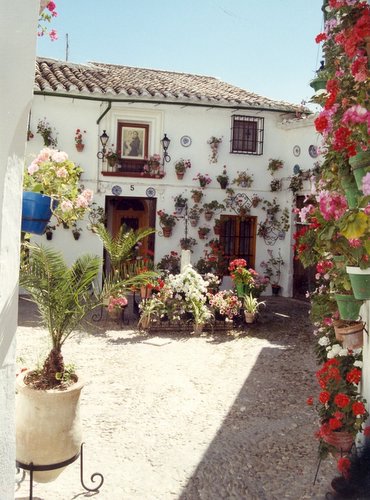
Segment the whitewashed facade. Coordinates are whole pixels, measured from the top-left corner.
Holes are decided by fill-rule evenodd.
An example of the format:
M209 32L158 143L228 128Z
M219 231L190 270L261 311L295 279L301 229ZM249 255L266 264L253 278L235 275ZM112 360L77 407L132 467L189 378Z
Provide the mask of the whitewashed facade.
M199 186L198 181L192 179L199 173L207 173L213 180L205 189L202 203L214 200L224 203L225 194L216 179L226 165L230 180L234 179L239 171L247 170L255 178L251 188L242 188L232 185L236 192L245 193L250 199L254 194L271 201L275 196L282 209L288 207L292 221L293 193L287 189L295 164L305 171L313 168L316 158L311 157L312 146L317 146L319 138L313 127L312 117L304 115L298 119L294 110L279 110L279 102L275 106L264 106L264 98L260 98L259 107L222 101L222 103L179 99L171 103L167 97L152 96L153 103L145 96L124 97L113 95L108 96L95 90L92 95L78 91L76 85L71 85L67 92L50 80L51 84L43 85L43 90L38 86L33 100L30 128L35 137L27 143L27 154L29 158L43 147L43 139L36 132L38 120L45 118L57 132L58 148L69 153L70 157L84 169L81 181L84 186L93 189L95 202L107 210L110 200L134 199L145 200L152 196L156 201L155 211L162 209L170 213L174 211L174 197L180 193L189 199L189 209L193 204L190 191ZM119 121L149 125L148 156L157 153L162 154L161 140L166 132L171 141L168 151L172 161L164 164L165 174L164 178L128 177L102 174L102 170L108 170L107 164L97 159L97 152L102 149L99 139L104 130L109 136L108 146L117 147L117 129ZM263 154L259 155L230 153L232 117L236 115L264 119ZM46 243L62 249L69 261L81 253L92 252L102 256L102 247L97 237L85 228L89 224L87 220L78 225L83 229L79 241L74 241L71 231L59 227L54 233L52 241ZM291 297L293 272L292 234L294 229L293 224L283 240L277 240L273 246L268 246L260 236L255 237L255 266L258 271L261 260L267 260L267 249L273 249L275 256L279 248L286 263L281 277L282 295ZM154 222L157 230L154 247L155 263L172 250L180 252L179 240L184 236L185 227L183 219L178 221L170 238L163 238L157 215ZM270 192L271 175L267 168L269 158L278 158L284 161L284 168L274 176L283 179L283 190L276 193ZM197 229L188 225L188 236L196 238L198 242L192 255L192 264L203 256L204 242L198 238ZM222 137L217 163L210 163L209 158L211 151L208 141L211 136ZM187 171L183 180L177 180L174 165L181 158L191 160L192 168ZM83 152L76 152L74 138L76 129L85 130ZM257 218L255 227L267 217L261 206L251 209L250 215ZM212 222L205 222L202 215L199 225L211 228L208 239L215 239ZM190 137L191 144L185 147L182 140L184 136ZM108 227L113 227L112 214L108 214ZM310 190L310 182L306 180L304 188L306 192ZM233 210L227 209L221 214L233 214ZM37 241L46 241L44 237L36 237ZM154 188L153 194L147 188Z

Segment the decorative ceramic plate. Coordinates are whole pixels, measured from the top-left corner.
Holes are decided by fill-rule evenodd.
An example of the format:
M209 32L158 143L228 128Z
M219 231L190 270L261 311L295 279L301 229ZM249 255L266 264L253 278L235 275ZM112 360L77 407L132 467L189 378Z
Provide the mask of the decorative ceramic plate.
M316 158L318 156L317 147L313 145L310 145L308 150L309 154L312 158Z
M152 198L156 195L156 191L155 188L151 187L149 187L146 189L146 193L147 197Z
M299 155L300 157L301 150L300 146L296 145L293 148L293 152L294 156L298 157Z
M301 171L300 167L297 163L295 166L294 164L293 171L294 175L298 175Z
M182 136L180 140L180 143L183 147L187 147L191 145L192 141L190 137L186 135L184 136Z
M112 194L116 196L117 196L121 195L122 191L122 188L118 185L114 185L112 188Z

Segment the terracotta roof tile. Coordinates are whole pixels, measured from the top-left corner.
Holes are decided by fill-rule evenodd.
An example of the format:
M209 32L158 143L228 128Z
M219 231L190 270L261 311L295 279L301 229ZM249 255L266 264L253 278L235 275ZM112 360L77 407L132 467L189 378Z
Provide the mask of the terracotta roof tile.
M132 97L138 99L168 102L191 103L201 103L213 105L235 106L271 109L276 111L291 112L302 111L302 107L281 101L276 101L256 94L224 82L214 77L167 71L124 66L93 62L86 64L80 64L38 57L36 62L35 85L35 91L58 93L71 93L71 95L87 95L111 97L113 99Z

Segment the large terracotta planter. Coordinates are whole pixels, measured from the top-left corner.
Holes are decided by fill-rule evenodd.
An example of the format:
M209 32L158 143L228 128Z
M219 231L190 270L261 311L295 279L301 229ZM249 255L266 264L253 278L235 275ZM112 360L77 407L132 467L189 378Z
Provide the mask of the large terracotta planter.
M355 298L359 300L370 300L370 268L365 269L361 269L360 267L347 266L346 270L349 276L352 288L353 293Z
M363 333L364 323L361 321L353 321L335 320L334 323L334 329L337 340L341 341L344 348L351 349L355 349L363 347Z
M84 383L80 380L65 390L35 390L24 383L24 377L30 372L26 371L17 377L16 416L16 460L23 464L48 465L60 463L78 455L82 441L82 436L79 409L79 399ZM66 467L50 471L40 472L35 471L33 475L34 480L38 482L50 482L56 479Z

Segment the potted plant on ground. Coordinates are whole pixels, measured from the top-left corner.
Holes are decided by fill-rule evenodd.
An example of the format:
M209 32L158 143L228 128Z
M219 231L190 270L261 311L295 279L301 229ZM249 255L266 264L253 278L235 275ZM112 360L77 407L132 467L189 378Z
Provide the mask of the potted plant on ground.
M188 168L191 168L191 162L190 160L186 160L182 159L175 163L175 168L176 174L178 179L183 179L185 173Z
M269 278L271 285L273 295L278 295L280 288L281 288L279 284L280 279L282 270L281 269L285 264L283 260L279 249L277 257L274 256L273 251L274 250L268 249L269 260L261 262L260 267L264 269L265 275Z
M233 179L232 183L244 188L248 187L252 187L251 186L253 182L253 175L250 174L245 171L236 172L238 173L237 177Z
M250 324L254 322L256 318L256 316L261 306L265 306L265 302L261 301L257 301L259 300L251 294L253 293L249 293L249 294L244 295L242 299L243 307L244 310L245 322Z
M159 217L160 225L163 231L163 236L166 237L170 237L172 234L172 230L173 228L176 224L176 219L175 215L169 214L162 210L157 211L157 213Z
M217 176L216 180L219 182L221 189L226 189L228 185L229 181L229 177L227 173L226 166L224 166L222 173Z
M232 291L228 290L223 290L214 294L209 292L208 295L209 304L213 311L215 318L219 317L221 320L230 322L232 324L234 317L238 315L241 307L241 302L238 298Z
M92 200L93 192L89 189L80 190L79 179L82 169L69 160L67 153L50 149L44 148L26 169L24 174L23 183L22 218L22 231L37 234L43 234L52 214L56 217L59 223L71 224L84 216Z

